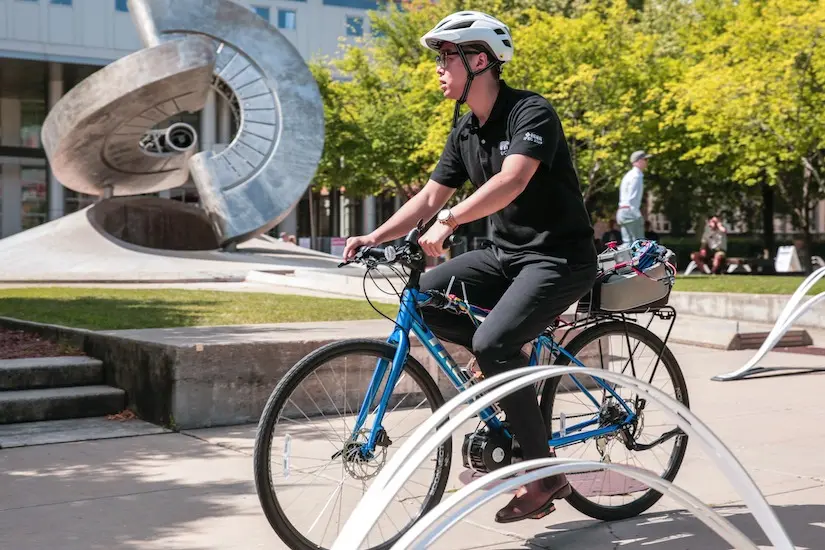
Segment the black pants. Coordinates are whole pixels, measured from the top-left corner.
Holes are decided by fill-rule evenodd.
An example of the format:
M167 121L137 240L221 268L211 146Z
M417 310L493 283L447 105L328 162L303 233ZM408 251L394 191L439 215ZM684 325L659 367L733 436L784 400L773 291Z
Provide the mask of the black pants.
M571 305L587 293L593 286L596 276L595 249L593 264L569 265L551 257L536 253L507 253L495 247L464 253L427 272L421 278L421 290L446 290L452 276L456 278L450 292L462 296L461 281L465 284L470 304L492 310L477 330L467 315L458 316L447 311L423 308L425 322L439 338L465 347L473 353L484 375L490 377L510 369L526 366L527 362L521 351L523 346L534 339ZM500 405L526 459L549 457L547 428L542 420L534 388L530 386L505 397Z

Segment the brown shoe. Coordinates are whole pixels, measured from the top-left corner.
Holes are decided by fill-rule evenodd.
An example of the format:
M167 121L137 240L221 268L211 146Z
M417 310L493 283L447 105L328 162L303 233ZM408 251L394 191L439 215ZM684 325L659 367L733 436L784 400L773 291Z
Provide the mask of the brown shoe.
M495 517L496 523L509 523L529 519L540 519L555 511L554 500L567 498L573 491L565 475L558 475L530 483L519 490L514 498L503 508L498 511Z

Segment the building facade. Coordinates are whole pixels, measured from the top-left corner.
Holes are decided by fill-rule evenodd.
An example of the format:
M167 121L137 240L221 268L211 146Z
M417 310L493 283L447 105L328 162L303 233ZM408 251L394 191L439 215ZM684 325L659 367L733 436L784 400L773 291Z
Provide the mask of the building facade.
M131 19L127 0L0 0L0 237L6 237L73 212L95 201L96 197L80 195L64 187L51 175L40 139L40 131L49 109L69 90L102 67L143 47ZM306 60L319 56L336 56L341 42L353 41L371 33L368 10L376 9L376 3L369 0L235 0L268 21L287 37ZM220 95L213 92L203 112L178 117L199 129L200 147L204 149L229 144L236 128L230 110ZM318 196L313 205L321 219L322 234L339 235L347 228L352 216L341 215L342 198L330 205L330 196ZM278 229L295 234L299 231L299 213L308 209L308 197ZM189 202L198 201L194 187L190 184L161 195ZM368 215L376 210L373 198L366 206Z

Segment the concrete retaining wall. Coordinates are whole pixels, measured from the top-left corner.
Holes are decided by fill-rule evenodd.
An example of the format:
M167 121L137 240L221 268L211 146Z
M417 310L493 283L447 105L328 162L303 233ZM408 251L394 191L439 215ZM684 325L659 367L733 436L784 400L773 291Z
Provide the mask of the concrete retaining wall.
M121 334L109 334L79 329L0 318L0 324L39 333L50 339L68 341L88 355L103 360L105 383L126 390L128 407L142 419L173 428L186 429L256 422L273 390L289 369L303 357L327 343L353 337L385 340L389 332L387 323L359 323L356 335L352 323L327 323L316 332L305 324L238 327L215 328L199 341L191 331L199 329L161 329L162 339L153 341L146 331L115 331ZM446 400L455 395L455 388L426 350L413 337L411 352L435 379ZM315 411L316 406L311 395L329 400L324 393L337 391L339 374L330 369L317 386L307 385L309 395L294 397L303 411ZM373 358L347 366L348 387L356 376L366 387L375 366ZM444 342L445 347L459 365L467 364L472 355L462 347ZM415 392L417 385L408 383L398 389ZM348 393L350 408L358 400ZM266 335L279 337L267 340Z
M672 292L669 303L680 314L762 323L773 324L790 299L790 295L766 295L711 293L693 292ZM796 327L825 328L825 302L820 302L814 306L793 325ZM807 296L801 300L803 304L814 296Z
M298 334L293 341L263 342L249 341L215 344L163 344L80 329L0 318L1 325L38 333L48 338L71 343L89 356L101 359L104 364L105 383L124 389L127 394L128 407L142 419L170 427L183 429L248 423L257 421L269 396L285 373L304 356L326 344L346 337L346 324L342 325L342 336L329 339L309 339ZM455 389L422 346L413 340L412 354L423 364L437 382L446 399L455 395ZM462 348L444 343L447 349L459 364L469 362L470 354ZM385 327L371 336L384 341L389 331ZM298 403L305 410L314 410L308 398L306 403ZM374 362L365 369L374 368ZM368 333L358 337L371 337Z

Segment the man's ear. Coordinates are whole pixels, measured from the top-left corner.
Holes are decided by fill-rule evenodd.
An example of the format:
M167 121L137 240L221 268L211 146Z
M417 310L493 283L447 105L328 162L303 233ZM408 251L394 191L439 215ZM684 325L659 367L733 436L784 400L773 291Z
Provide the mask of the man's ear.
M476 70L480 70L488 66L490 63L489 55L485 52L481 52L477 57L478 66Z

